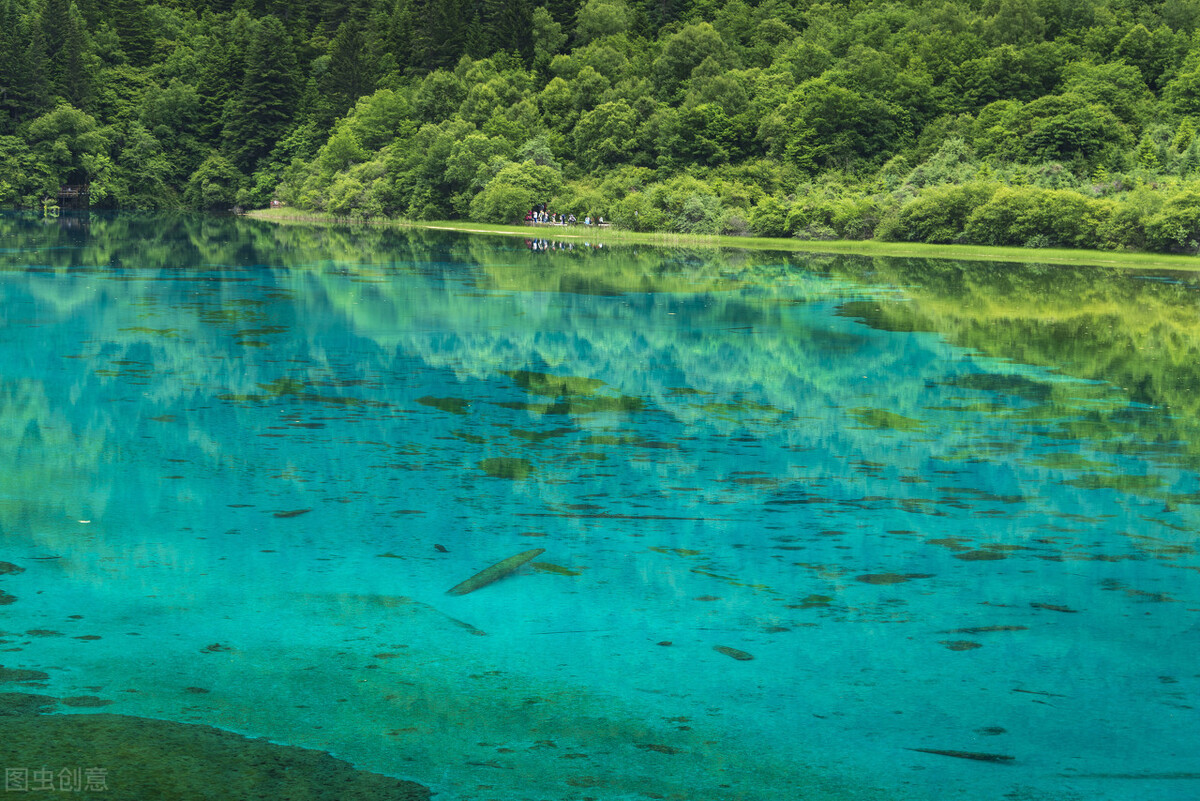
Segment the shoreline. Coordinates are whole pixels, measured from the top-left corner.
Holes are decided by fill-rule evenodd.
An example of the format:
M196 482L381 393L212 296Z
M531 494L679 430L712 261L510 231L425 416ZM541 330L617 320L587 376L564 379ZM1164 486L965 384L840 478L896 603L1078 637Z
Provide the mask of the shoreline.
M592 226L584 231L568 233L557 226L547 226L556 230L549 236L544 233L537 238L605 241L617 244L644 244L669 247L690 247L770 250L835 255L847 255L950 260L1107 267L1122 269L1200 271L1200 257L1140 252L1024 248L890 242L871 240L835 240L825 241L715 235L694 235L657 232L634 232L617 228ZM413 221L389 218L340 218L317 212L304 212L289 208L249 210L244 217L279 224L306 224L351 226L368 225L493 235L526 237L543 229L534 226L489 224L453 221Z

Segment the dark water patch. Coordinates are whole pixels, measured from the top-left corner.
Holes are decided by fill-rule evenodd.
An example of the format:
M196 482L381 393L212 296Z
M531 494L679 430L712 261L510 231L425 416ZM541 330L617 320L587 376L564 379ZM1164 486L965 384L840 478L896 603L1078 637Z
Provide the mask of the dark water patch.
M883 573L879 574L867 574L856 576L855 580L864 583L876 585L887 585L907 582L916 579L932 578L934 574L914 573L901 574L893 573Z
M1076 453L1058 451L1041 455L1028 461L1031 464L1056 469L1098 471L1106 472L1113 466L1108 464L1088 459Z
M1200 780L1200 772L1160 772L1156 773L1091 773L1087 774L1075 773L1069 773L1059 774L1059 777L1075 779L1096 779L1147 780L1153 781L1166 780Z
M1021 688L1013 688L1013 692L1059 698L1067 698L1068 696L1061 694L1054 693L1043 691L1038 691Z
M981 643L963 640L947 640L938 642L943 645L948 649L954 651L960 651L971 650L982 647Z
M313 511L312 508L272 512L272 517L285 519L297 517Z
M423 396L416 399L417 403L437 409L446 412L456 414L466 414L471 405L470 401L461 398L445 397Z
M539 572L548 573L556 575L571 576L583 575L581 570L569 568L555 564L546 562L531 562L530 567Z
M599 379L571 376L561 376L533 371L520 370L516 371L499 371L512 379L518 387L532 394L554 397L566 397L592 394L605 387L606 383Z
M582 441L587 445L603 445L626 446L655 449L677 449L681 447L674 442L654 440L639 436L621 435L591 435Z
M999 495L986 490L969 487L960 487L945 486L936 488L938 492L948 495L966 495L975 500L989 502L1006 504L1023 503L1027 499L1022 495Z
M608 512L588 513L566 512L522 512L517 515L523 517L550 517L588 519L639 520L649 521L654 520L681 520L704 521L727 521L729 518L686 516L678 516L647 514L643 515L612 513Z
M49 680L49 675L43 671L14 668L7 668L0 664L0 683L16 683L39 682Z
M1065 613L1076 613L1079 611L1063 605L1052 604L1037 602L1031 602L1029 607L1050 611L1055 611Z
M998 754L924 748L908 748L907 750L964 759L979 761L999 763L1004 763L1013 761L1016 757Z
M1020 375L986 373L959 376L940 383L944 386L1005 394L1040 403L1047 401L1053 395L1053 385L1048 382L1039 381Z
M509 433L513 436L526 441L535 443L577 432L579 429L568 427L560 427L545 431L537 431L513 428L509 429Z
M1020 625L988 625L984 626L958 628L944 631L940 633L960 633L973 634L999 632L1018 631L1027 630L1028 627Z
M107 706L116 702L100 698L96 696L73 696L60 699L64 705L72 707L93 708Z
M1158 476L1147 475L1143 476L1116 474L1089 474L1071 479L1063 480L1062 484L1090 490L1099 489L1107 489L1132 494L1141 494L1157 490L1163 486L1164 480Z
M122 332L150 334L164 338L171 339L179 338L181 332L177 329L170 328L164 329L157 329L145 327L126 327L126 328L117 329ZM86 358L84 357L69 357L72 358Z
M479 461L478 466L484 473L492 477L514 480L522 480L531 476L534 472L534 465L527 459L516 457L493 457Z
M799 603L793 604L787 604L785 608L797 609L820 608L826 608L830 606L835 599L831 596L813 594L801 599Z
M659 546L650 546L648 550L669 555L686 556L696 556L703 555L703 551L693 549L677 548L670 548Z
M57 699L51 696L23 693L0 693L0 717L23 715L31 715L52 712ZM4 743L0 743L1 750Z
M110 801L144 801L148 799L188 799L227 798L243 801L264 801L289 798L311 801L428 801L432 792L418 784L356 769L327 753L250 738L206 726L101 713L82 715L21 714L0 716L0 762L8 766L98 766L104 769L104 790L94 794Z
M847 410L861 425L855 428L896 430L901 431L917 431L925 429L926 424L921 421L883 409L871 407L860 407Z
M1003 551L985 548L981 549L963 551L953 554L954 558L964 561L997 561L1007 559L1009 554Z
M22 573L26 570L25 569L15 564L4 561L0 561L0 575L10 575Z
M522 402L496 402L495 405L509 409L545 415L564 415L573 414L577 415L601 413L638 412L646 410L646 404L641 398L629 396L587 396L565 399L550 403Z
M1164 593L1150 592L1136 589L1128 586L1119 580L1111 579L1104 579L1099 582L1101 589L1108 591L1120 591L1137 601L1144 602L1173 603L1179 600Z
M37 637L58 637L67 636L63 633L55 630L41 629L33 629L25 632L27 635Z
M886 304L875 301L851 301L839 305L834 313L838 316L857 319L872 329L900 333L922 332L932 330L928 325L919 325L914 317L904 313L907 311L902 304Z

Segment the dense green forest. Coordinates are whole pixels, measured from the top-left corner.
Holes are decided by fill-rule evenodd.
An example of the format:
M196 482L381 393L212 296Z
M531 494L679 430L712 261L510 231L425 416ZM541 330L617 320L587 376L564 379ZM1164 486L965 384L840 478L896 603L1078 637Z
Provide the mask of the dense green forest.
M64 184L90 184L92 206L118 208L219 208L264 206L272 200L339 215L512 222L539 201L553 211L600 215L630 229L780 236L1195 251L1200 250L1200 0L854 0L847 2L708 0L294 0L0 0L0 204L46 207Z

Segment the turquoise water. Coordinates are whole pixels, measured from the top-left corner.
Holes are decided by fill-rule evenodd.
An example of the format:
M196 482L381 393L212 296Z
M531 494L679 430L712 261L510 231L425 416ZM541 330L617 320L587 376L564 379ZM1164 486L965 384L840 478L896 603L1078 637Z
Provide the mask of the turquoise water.
M0 219L0 558L25 570L0 576L0 665L47 673L35 692L100 699L102 711L194 722L330 752L363 768L415 780L452 799L929 799L1192 799L1200 792L1196 726L1200 431L1195 415L1200 288L1186 275L617 247L432 233L284 227L220 218L95 217L49 224L12 216ZM545 552L510 576L466 596L445 591L491 564L535 547ZM913 749L994 755L992 762Z

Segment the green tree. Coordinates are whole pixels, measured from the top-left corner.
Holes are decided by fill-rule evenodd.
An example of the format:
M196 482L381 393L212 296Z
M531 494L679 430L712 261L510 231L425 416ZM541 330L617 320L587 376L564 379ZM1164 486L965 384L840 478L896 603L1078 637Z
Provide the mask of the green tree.
M52 111L32 121L25 136L32 150L44 167L46 178L45 191L56 191L59 185L88 183L95 174L96 157L108 154L110 141L95 119L83 111L63 103Z
M575 148L581 165L590 170L624 161L631 153L635 143L635 134L638 121L636 111L622 99L612 103L604 103L583 115L574 129Z
M252 172L292 124L298 93L296 59L288 33L278 18L270 16L259 21L248 52L241 88L226 111L223 138L232 163L244 172Z
M707 21L686 26L677 33L665 38L660 54L654 63L654 74L663 99L672 98L692 75L692 71L710 57L723 68L735 67L735 60L719 33Z
M628 32L632 21L632 15L624 0L588 0L577 12L575 35L577 44L584 45L595 40Z
M223 210L231 209L237 201L238 193L244 181L244 177L230 161L222 156L215 154L205 160L189 178L185 194L185 202L193 208Z
M831 84L825 77L804 82L795 92L785 108L784 117L789 120L789 129L785 145L788 158L800 168L813 171L830 168L857 168L864 162L881 161L899 149L907 135L906 126L900 113L883 101Z
M375 61L361 23L355 19L350 19L340 25L330 47L330 62L321 85L333 115L339 117L345 114L359 98L373 91L378 76L375 67Z
M85 110L92 94L91 74L87 64L89 49L84 30L84 24L77 6L68 0L46 0L42 8L41 25L46 56L46 73L50 91L63 101Z

